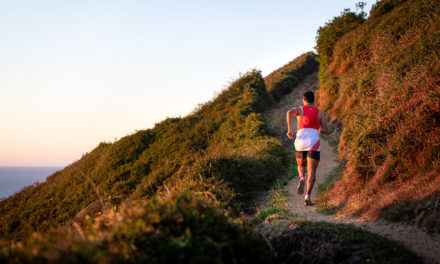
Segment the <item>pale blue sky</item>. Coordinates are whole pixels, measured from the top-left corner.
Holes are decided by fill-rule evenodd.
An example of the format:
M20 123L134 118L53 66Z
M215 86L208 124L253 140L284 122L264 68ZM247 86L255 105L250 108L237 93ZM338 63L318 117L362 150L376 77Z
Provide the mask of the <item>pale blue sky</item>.
M65 166L80 158L82 154L91 151L100 141L111 141L139 130L149 128L169 116L184 116L191 112L197 104L210 100L241 72L245 72L253 68L259 69L266 75L304 52L313 50L317 28L346 8L355 9L355 1L298 1L137 1L133 0L115 1L61 1L4 1L0 1L0 166L9 165L48 165ZM375 1L367 1L367 11Z

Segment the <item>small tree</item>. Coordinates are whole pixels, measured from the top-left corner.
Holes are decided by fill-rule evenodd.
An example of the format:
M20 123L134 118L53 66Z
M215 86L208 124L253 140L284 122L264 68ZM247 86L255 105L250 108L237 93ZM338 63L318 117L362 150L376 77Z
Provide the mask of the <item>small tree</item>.
M357 3L356 4L356 12L360 10L362 12L358 13L363 17L365 18L367 14L366 13L365 11L364 13L364 9L367 4L366 2L359 2Z

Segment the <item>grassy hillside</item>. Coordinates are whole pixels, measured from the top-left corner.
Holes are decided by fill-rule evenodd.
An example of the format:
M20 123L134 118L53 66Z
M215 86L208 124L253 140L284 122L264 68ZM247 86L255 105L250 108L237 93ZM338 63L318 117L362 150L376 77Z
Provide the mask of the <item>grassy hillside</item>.
M9 262L57 262L67 260L71 262L100 262L105 261L132 262L149 260L155 262L234 262L269 262L273 256L263 238L252 231L235 214L247 206L246 202L255 195L261 195L261 191L270 188L275 180L284 173L288 161L280 142L272 136L260 112L270 106L274 100L265 88L265 81L259 72L254 70L241 76L213 100L204 104L184 118L168 118L151 129L136 132L113 143L103 142L76 162L47 178L46 182L33 185L0 202L0 242L4 247L0 255L1 260ZM300 79L311 71L316 70L316 62L303 59L314 55L308 54L293 62L295 66L287 77ZM283 81L287 76L280 76L271 83ZM315 67L310 69L309 63L314 63Z
M286 157L278 141L271 137L266 125L259 112L269 105L272 99L266 91L263 78L258 71L252 71L242 76L212 101L205 104L185 118L170 118L156 124L154 128L140 131L125 137L114 143L102 143L75 163L47 178L46 182L29 187L3 201L0 202L0 237L10 240L19 240L34 231L44 231L50 228L64 224L93 202L99 199L98 194L106 202L127 198L141 198L150 197L167 188L177 191L207 192L221 201L240 201L253 193L270 185L285 166Z
M278 101L285 95L291 92L294 87L299 83L310 73L314 71L318 68L318 63L316 59L316 54L312 52L307 52L296 58L285 65L274 71L265 77L265 81L267 89L273 98Z
M339 147L341 158L348 160L346 171L340 180L330 188L323 197L322 202L339 208L340 212L362 214L377 218L387 208L406 204L410 201L429 199L439 195L440 188L440 6L435 0L384 0L379 2L372 8L370 16L365 20L360 16L350 12L346 12L335 18L318 31L317 49L321 65L319 76L321 85L318 95L318 105L344 124ZM421 221L430 221L428 211L427 207L425 216ZM413 210L414 220L421 210Z
M229 263L284 263L297 259L301 262L357 263L361 260L389 263L421 262L415 255L387 240L353 228L339 225L301 223L293 219L288 224L288 229L275 225L268 234L253 228L251 219L236 211L249 205L249 198L274 185L274 180L285 173L286 155L279 141L272 137L260 113L275 100L266 91L260 72L252 71L242 76L212 101L205 104L185 118L170 118L158 124L152 129L137 132L114 143L102 143L90 153L60 172L54 174L44 183L30 187L0 203L3 244L0 254L0 263ZM289 68L289 73L274 75L277 83L293 77L299 80L316 69L294 61L284 66ZM316 63L306 58L314 54L308 54L297 59L306 63ZM291 65L297 65L299 69L309 68L309 70L292 70ZM316 248L320 249L318 254L308 254Z

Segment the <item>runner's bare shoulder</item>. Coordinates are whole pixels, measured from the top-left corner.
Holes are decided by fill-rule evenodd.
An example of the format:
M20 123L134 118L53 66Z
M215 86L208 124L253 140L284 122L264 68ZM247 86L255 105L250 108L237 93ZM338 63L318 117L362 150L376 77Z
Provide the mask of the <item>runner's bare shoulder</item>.
M303 113L302 108L300 107L296 107L289 109L288 112L289 113L291 114L296 113L296 115L301 115L302 117Z

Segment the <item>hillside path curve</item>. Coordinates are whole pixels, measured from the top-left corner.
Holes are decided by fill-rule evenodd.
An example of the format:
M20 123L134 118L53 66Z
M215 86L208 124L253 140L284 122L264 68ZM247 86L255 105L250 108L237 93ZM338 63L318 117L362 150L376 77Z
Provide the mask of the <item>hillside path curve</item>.
M381 220L368 221L359 217L339 217L332 215L323 215L318 212L316 206L304 206L304 195L297 195L296 190L299 178L295 177L287 184L285 188L289 193L289 208L294 216L309 221L318 221L336 223L351 224L368 231L382 236L399 243L423 258L426 263L433 263L440 264L440 236L430 235L421 230L408 225L396 223L392 223ZM285 148L292 158L294 149L293 142L287 138L286 111L293 107L302 105L302 94L306 91L317 91L319 83L316 72L309 75L299 84L274 107L264 113L265 117ZM321 159L317 170L315 186L311 197L314 202L317 198L317 186L323 183L331 170L338 166L337 155L329 145L327 141L321 138ZM293 126L296 133L296 119L294 117Z

